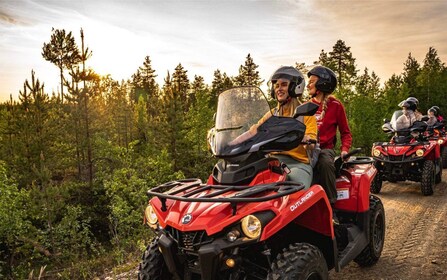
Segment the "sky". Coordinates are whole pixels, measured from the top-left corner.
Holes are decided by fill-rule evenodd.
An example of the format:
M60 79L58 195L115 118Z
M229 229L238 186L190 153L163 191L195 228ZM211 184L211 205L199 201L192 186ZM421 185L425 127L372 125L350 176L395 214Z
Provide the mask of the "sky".
M48 94L59 91L59 70L55 65L45 60L41 55L43 44L50 41L52 28L70 30L80 47L80 28L84 30L85 44L94 53L85 66L93 68L100 75L110 74L112 78L119 81L129 79L143 63L145 57L149 56L157 76L157 82L161 85L168 72L172 73L180 62L186 71L191 82L195 75L204 77L206 84L212 84L214 71L218 69L230 76L235 76L249 53L257 65L262 79L268 80L274 70L283 65L293 65L297 62L312 65L319 57L321 50L329 52L340 38L350 48L361 74L366 66L371 74L373 70L384 83L394 74L401 74L409 52L422 65L429 48L434 47L443 62L447 62L447 0L241 0L4 0L0 0L0 103L12 97L16 101L26 79L31 81L31 70L43 84Z

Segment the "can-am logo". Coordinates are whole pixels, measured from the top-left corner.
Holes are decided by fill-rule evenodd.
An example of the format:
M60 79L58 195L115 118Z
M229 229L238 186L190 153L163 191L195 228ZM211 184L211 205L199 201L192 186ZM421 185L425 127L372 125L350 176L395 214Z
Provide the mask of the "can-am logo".
M182 224L186 224L190 223L192 219L192 215L190 214L186 214L181 220Z
M315 193L312 191L311 191L308 193L294 204L290 206L290 210L293 211L295 210L307 200Z

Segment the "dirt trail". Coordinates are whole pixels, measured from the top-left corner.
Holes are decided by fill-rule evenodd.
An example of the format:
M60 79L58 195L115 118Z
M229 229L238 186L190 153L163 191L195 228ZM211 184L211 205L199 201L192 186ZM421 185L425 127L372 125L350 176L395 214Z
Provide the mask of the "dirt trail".
M413 182L385 183L379 196L384 204L386 221L386 230L385 243L381 258L375 266L368 268L361 268L353 262L338 273L331 271L329 279L360 279L364 280L375 279L447 279L447 172L443 172L443 181L436 185L432 196L422 196L420 189L420 184Z

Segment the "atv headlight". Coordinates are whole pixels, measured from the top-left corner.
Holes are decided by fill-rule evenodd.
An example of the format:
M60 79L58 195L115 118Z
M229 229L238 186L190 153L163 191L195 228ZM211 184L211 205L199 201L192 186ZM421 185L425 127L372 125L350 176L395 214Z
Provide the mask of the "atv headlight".
M260 221L256 216L252 215L248 215L241 220L241 225L243 233L248 237L252 239L258 238L261 234L262 226Z
M378 149L374 149L373 152L373 156L378 157L381 155L381 151Z
M416 156L420 157L424 155L424 150L423 149L419 149L417 150L416 151Z
M444 141L442 140L444 139L438 139L438 144L441 145L442 145Z
M148 225L151 227L155 228L157 224L158 220L158 219L154 211L152 206L150 205L148 205L145 210L145 217Z

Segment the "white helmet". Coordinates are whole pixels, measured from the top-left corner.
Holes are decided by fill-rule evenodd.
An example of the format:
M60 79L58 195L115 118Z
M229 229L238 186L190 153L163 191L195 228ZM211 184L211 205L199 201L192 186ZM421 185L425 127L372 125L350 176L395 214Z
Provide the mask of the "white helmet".
M289 87L288 89L288 93L290 97L299 97L303 94L305 86L305 82L304 75L298 70L294 67L290 66L282 66L275 71L272 76L270 80L272 84L271 96L274 100L275 94L273 86L277 80L282 78L290 81Z

